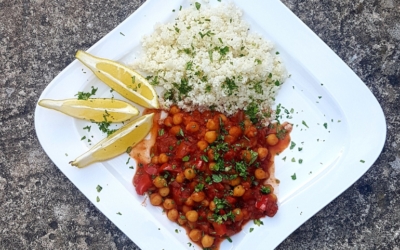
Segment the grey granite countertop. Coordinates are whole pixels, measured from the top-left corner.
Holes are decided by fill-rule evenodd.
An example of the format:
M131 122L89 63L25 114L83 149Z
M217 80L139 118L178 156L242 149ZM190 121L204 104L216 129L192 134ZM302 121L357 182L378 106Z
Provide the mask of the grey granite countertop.
M79 49L86 50L136 10L145 1L141 0L80 0L58 1L34 0L0 0L0 173L0 249L140 249L88 201L80 191L63 175L42 150L34 131L34 109L40 94L54 77L73 61L75 52ZM400 241L400 133L400 97L400 0L337 0L333 1L311 0L282 0L286 5L343 59L366 84L379 101L385 113L388 129L387 141L380 157L365 175L340 196L319 212L298 229L280 245L277 249L399 249Z

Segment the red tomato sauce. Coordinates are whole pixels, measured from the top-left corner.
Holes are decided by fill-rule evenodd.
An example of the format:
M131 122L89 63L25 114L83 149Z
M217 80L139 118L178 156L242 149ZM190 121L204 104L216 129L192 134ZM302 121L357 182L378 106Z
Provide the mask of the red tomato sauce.
M146 111L157 113L152 132L155 143L151 148L149 157L139 157L144 155L145 142L138 144L131 155L138 161L138 168L133 180L133 184L138 194L142 195L148 192L151 205L163 207L169 219L185 228L192 241L206 249L218 249L222 241L239 232L248 221L262 218L266 216L273 217L278 211L277 197L274 193L274 186L267 183L275 181L274 172L274 156L288 147L290 140L291 124L285 123L280 125L272 124L266 127L259 124L253 124L245 115L243 111L239 111L236 115L228 118L219 112L207 111L203 113L196 111L188 113L180 110L176 107L172 107L164 121L160 122L160 110L154 110Z

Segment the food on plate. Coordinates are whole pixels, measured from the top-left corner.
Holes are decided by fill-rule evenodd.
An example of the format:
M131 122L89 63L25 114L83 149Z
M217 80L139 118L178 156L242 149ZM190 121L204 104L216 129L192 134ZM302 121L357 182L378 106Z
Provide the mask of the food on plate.
M159 108L158 97L154 89L143 76L131 69L117 62L106 59L99 58L89 54L89 53L82 51L78 51L75 57L84 64L102 81L118 93L127 99L140 105L146 108Z
M67 115L71 116L75 118L82 119L94 122L104 122L104 117L106 111L107 113L107 120L116 123L125 121L130 119L138 115L139 113L138 109L130 104L124 101L112 99L98 98L92 98L85 100L70 99L62 100L52 100L46 99L40 100L38 104L43 107L59 111Z
M278 210L277 199L278 181L275 177L274 157L289 146L292 124L279 122L281 115L271 108L281 86L288 76L279 54L274 48L273 44L255 33L249 33L249 25L241 19L242 11L232 4L220 4L216 9L196 3L189 8L180 10L174 22L156 25L154 33L142 38L143 53L132 63L132 67L146 73L151 84L161 86L165 89L160 99L160 106L164 111L147 110L156 114L154 122L151 140L142 142L129 153L138 161L138 168L133 180L136 191L139 195L148 194L152 205L160 206L164 209L169 220L177 223L185 228L191 240L205 249L216 249L223 240L241 231L244 224L251 220L258 220L266 216L273 217ZM148 154L141 154L146 147L151 148ZM168 115L163 115L166 110Z
M145 138L151 129L153 125L153 118L154 114L148 114L126 124L115 132L106 138L102 140L85 153L72 162L71 163L72 166L77 166L78 168L82 168L91 164L97 162L108 160L122 154L128 150L126 149L134 146L144 138Z
M202 113L198 111L185 112L173 105L166 118L155 120L154 125L156 140L150 151L151 159L147 162L138 161L138 169L132 181L139 196L147 192L150 198L150 203L155 206L160 206L164 209L169 220L176 222L187 230L190 239L205 248L217 248L221 241L239 232L246 222L267 216L271 217L275 215L278 209L276 192L277 182L274 176L274 156L282 152L289 144L292 125L287 123L279 124L273 123L268 126L263 126L259 123L254 123L247 117L243 111L238 111L235 115L228 117L217 111L206 111ZM131 154L136 158L135 147Z
M257 114L266 124L275 118L271 108L276 94L287 77L286 69L279 54L274 48L273 43L256 34L249 31L250 27L242 18L242 11L231 3L212 8L205 5L195 5L179 11L177 17L173 22L155 25L155 31L151 34L143 37L142 44L144 52L130 65L134 68L150 75L149 80L152 84L164 87L165 91L161 96L160 104L162 108L167 109L176 103L179 107L186 111L198 110L202 112L211 108L227 115L234 115L240 110L246 110L250 107L257 106Z

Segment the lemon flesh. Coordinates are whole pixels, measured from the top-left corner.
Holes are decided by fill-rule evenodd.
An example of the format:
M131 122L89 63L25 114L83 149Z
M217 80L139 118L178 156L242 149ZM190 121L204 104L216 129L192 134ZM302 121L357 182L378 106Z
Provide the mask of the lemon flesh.
M84 154L78 157L75 161L71 162L71 166L77 166L78 168L82 168L87 166L93 163L98 162L105 161L113 158L127 151L127 148L135 146L138 143L145 138L150 131L153 125L153 118L154 114L150 114L141 117L127 124L108 137L99 142L88 151Z
M106 59L99 58L82 51L78 51L75 57L92 70L92 71L99 79L127 99L140 105L146 108L153 108L158 109L159 107L157 93L147 80L143 76L131 69L117 62Z
M88 120L96 122L100 122L104 121L104 115L106 115L108 121L115 122L113 123L122 122L128 120L138 115L139 113L138 109L130 104L126 102L114 99L110 99L96 98L97 99L79 100L75 99L57 100L51 100L47 99L41 100L38 104L43 107L59 111L65 114L79 119Z

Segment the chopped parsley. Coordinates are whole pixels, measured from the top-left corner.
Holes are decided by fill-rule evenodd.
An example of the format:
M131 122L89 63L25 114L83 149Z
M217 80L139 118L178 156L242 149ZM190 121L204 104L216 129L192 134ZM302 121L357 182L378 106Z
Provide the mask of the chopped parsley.
M91 92L77 92L79 93L74 96L78 96L78 100L87 100L93 95L95 95L98 89L99 88L94 88L92 85L91 89L92 88Z
M296 143L292 141L291 142L290 150L292 150L296 145Z
M255 61L258 65L262 64L262 61L259 59L255 59Z
M86 139L86 136L84 136L80 139L82 140Z
M238 87L234 81L234 80L227 77L225 81L222 86L223 89L226 89L226 94L229 96L231 96L236 89L237 92L238 88Z
M190 157L191 156L186 155L188 156L183 157L182 160L182 161L186 162L189 161Z
M126 36L121 32L119 33L123 36Z
M222 182L223 179L221 175L217 175L213 174L212 177L212 178L215 183L219 183Z
M271 193L271 188L269 187L263 186L260 191L265 194L267 194Z
M159 130L159 134L158 132L159 136L165 135L164 134L164 129Z
M259 226L264 225L262 221L258 219L255 219L254 222L255 225Z
M99 184L96 188L97 192L99 192L100 193L102 189L102 188Z
M201 8L201 4L197 2L195 2L196 9L199 10Z
M295 173L291 176L292 180L296 180L297 179L296 174L297 173Z
M304 162L302 161L304 160L300 159L298 160L299 164L302 164Z
M249 233L253 232L254 228L250 228L249 232L251 232Z
M293 162L296 162L295 158L294 157L290 160Z
M180 84L174 83L173 84L177 89L179 92L179 98L181 101L182 96L188 94L193 88L193 87L189 85L188 80L186 78L182 78L184 79L181 79L181 83Z
M97 195L96 201L99 202L100 202L100 199Z
M204 155L203 155L199 158L206 162L210 161L209 160L208 156Z
M326 124L328 123L325 123L323 125L325 128L326 130L328 125Z
M309 128L305 121L302 121L302 124L308 128Z
M226 236L224 237L231 243L232 243L232 239L230 237Z
M84 130L87 129L88 131L89 132L90 132L91 126L87 126L83 128Z
M304 148L300 147L299 146L298 151L302 151L303 149Z
M248 105L246 110L243 112L247 115L248 115L253 124L259 123L258 122L257 114L259 110L257 104L254 102L253 102Z
M365 163L365 161L364 160L360 160L361 163Z
M117 214L118 215L122 215L119 211Z
M196 185L195 190L197 192L199 192L203 190L204 186L204 184L202 183L198 183L200 184Z

